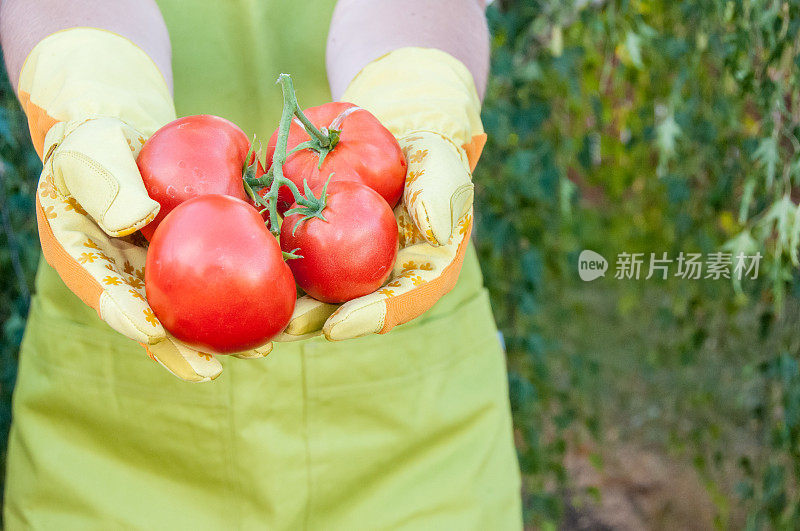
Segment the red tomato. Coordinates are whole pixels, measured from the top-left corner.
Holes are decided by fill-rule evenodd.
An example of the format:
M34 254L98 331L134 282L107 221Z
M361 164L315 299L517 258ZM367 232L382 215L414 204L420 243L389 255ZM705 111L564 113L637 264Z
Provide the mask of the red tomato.
M153 134L144 144L137 159L137 164L149 196L162 206L156 218L140 230L149 241L160 222L179 204L193 197L206 194L223 194L250 202L242 183L242 175L250 141L243 131L235 124L221 117L210 115L197 115L180 118L167 124ZM258 177L265 172L259 162Z
M196 197L179 205L160 224L148 248L145 273L147 299L156 316L176 338L199 349L222 353L230 353L254 348L263 345L286 327L295 308L296 290L291 271L283 260L280 246L257 212L245 202L228 196L214 194Z
M319 162L318 154L310 149L301 150L289 156L283 168L284 175L291 180L302 190L304 178L312 189L323 184L333 172L332 181L354 181L363 183L380 194L393 209L402 195L406 171L406 162L397 140L371 113L350 103L342 102L333 102L305 110L304 113L317 128L335 128L341 131L340 138L333 150L325 157L322 168L318 168ZM287 152L310 138L298 120L294 119L291 124L287 147ZM284 186L279 190L278 209L282 215L294 201L290 190ZM277 129L271 137L267 147L266 161L271 165L277 140ZM332 123L341 116L340 123Z
M357 182L336 181L330 183L327 189L327 204L322 213L326 220L312 218L305 221L295 230L295 226L302 218L302 214L292 214L285 217L281 227L280 243L283 250L288 251L299 248L297 252L302 258L287 260L299 286L313 297L323 302L340 303L371 293L380 287L388 279L398 252L398 229L392 210L383 198L373 190Z

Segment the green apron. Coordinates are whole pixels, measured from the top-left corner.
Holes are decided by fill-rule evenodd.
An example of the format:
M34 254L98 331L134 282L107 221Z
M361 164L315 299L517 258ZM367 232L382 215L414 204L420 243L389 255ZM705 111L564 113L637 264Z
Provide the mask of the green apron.
M139 345L114 332L65 287L55 272L42 260L21 355L8 457L5 522L8 529L516 529L521 527L519 473L512 438L504 360L474 251L469 249L458 286L424 316L387 334L331 344L321 338L277 346L266 360L222 359L224 373L210 384L184 384L153 363ZM160 0L172 42L177 114L213 113L225 116L266 141L280 114L280 90L273 84L279 72L292 72L302 105L316 105L330 99L324 70L324 45L334 1L242 0L191 2Z

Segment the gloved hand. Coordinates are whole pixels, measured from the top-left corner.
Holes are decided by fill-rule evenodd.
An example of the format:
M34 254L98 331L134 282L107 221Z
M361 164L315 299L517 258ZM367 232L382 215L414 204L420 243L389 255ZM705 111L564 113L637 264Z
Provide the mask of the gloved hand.
M298 299L292 321L277 341L299 340L317 335L321 329L328 340L339 340L386 332L421 315L454 287L461 269L472 226L473 187L471 175L486 139L480 120L480 103L471 74L463 64L444 52L434 49L404 48L392 52L367 65L352 82L342 97L342 101L352 102L372 112L397 138L408 162L406 181L402 201L395 209L400 239L400 250L389 283L375 292L340 305L326 304L307 296Z
M160 206L148 196L134 160L147 137L176 116L170 92L158 68L142 50L123 37L99 29L78 28L57 32L41 41L29 55L21 72L18 93L28 118L33 144L45 164L37 188L36 211L43 256L58 272L65 284L115 330L144 345L151 357L181 379L198 382L215 379L223 369L215 357L195 350L170 336L156 318L144 295L145 248L138 245L136 231L156 217ZM242 353L238 357L264 357L271 349L271 343L253 351Z

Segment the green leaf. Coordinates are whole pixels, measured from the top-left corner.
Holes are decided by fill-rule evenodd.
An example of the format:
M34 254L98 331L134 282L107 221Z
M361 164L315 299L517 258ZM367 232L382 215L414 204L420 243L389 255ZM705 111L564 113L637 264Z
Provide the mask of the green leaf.
M660 156L669 159L675 154L676 142L677 138L681 135L681 129L675 120L674 113L670 113L656 126L656 144L659 150Z
M767 177L766 181L766 185L768 189L772 187L776 172L776 168L779 161L778 146L775 138L771 137L767 137L762 139L752 156L752 158L766 168Z
M644 66L642 61L641 50L641 46L642 38L633 31L629 31L626 36L625 42L625 46L632 62L636 67L640 69Z

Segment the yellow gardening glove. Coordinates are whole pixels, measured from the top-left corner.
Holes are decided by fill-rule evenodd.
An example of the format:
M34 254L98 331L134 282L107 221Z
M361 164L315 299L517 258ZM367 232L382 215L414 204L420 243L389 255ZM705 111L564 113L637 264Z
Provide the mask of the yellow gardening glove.
M438 49L404 48L392 52L371 63L360 72L343 95L342 101L352 102L372 112L397 138L408 162L406 181L402 202L395 208L401 247L389 283L375 292L340 305L325 304L306 296L298 300L292 320L278 341L299 340L318 334L321 328L328 340L340 340L388 331L421 315L454 287L461 269L472 226L473 186L470 177L486 139L480 120L480 103L471 74L461 62Z
M171 337L155 317L144 296L144 269L146 249L138 245L135 232L155 217L160 206L148 196L134 160L147 137L176 116L170 92L159 70L145 53L126 38L99 29L77 28L56 33L42 40L29 55L20 74L18 94L28 118L33 144L45 164L37 188L36 211L43 256L58 272L65 284L115 330L144 345L149 355L179 378L189 381L207 381L215 378L223 371L218 359L197 351ZM262 357L271 351L271 344L238 356Z

